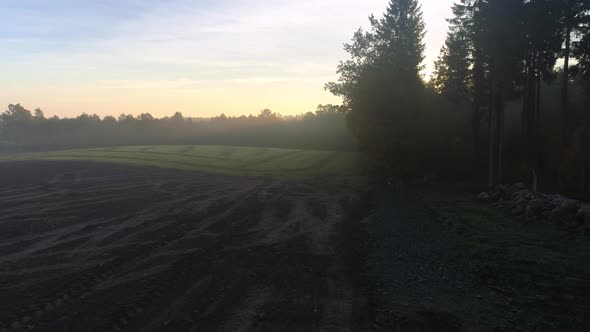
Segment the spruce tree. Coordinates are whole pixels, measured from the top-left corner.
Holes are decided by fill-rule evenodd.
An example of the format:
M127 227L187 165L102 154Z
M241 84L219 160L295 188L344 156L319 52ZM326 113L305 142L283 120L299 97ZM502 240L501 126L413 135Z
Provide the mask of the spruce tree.
M453 18L447 20L449 23L449 31L440 55L436 62L431 84L437 92L446 96L458 104L470 100L471 75L471 42L468 37L467 24L467 6L462 3L455 3L452 8L453 14Z
M379 60L384 64L394 64L397 70L401 70L409 74L413 74L418 75L423 68L422 63L424 59L424 53L425 47L423 40L425 33L425 27L421 7L417 0L391 0L382 18L378 20L373 17L370 18L375 38L377 51L379 55Z
M449 24L449 30L446 40L439 57L435 64L435 70L430 85L437 92L457 103L471 102L472 112L471 120L472 128L473 146L475 155L479 154L480 146L479 142L481 124L484 119L482 112L483 107L486 103L489 85L487 79L489 72L489 64L487 55L483 52L485 19L482 19L482 8L486 2L479 0L462 0L452 5L453 18L447 20Z
M554 3L561 8L561 28L563 35L563 49L560 55L564 58L562 81L561 108L560 112L561 132L561 139L564 147L568 145L571 128L570 117L568 109L568 99L570 79L570 63L572 40L573 34L583 35L585 27L588 24L587 19L587 15L589 4L589 0L553 0Z
M518 96L516 89L517 83L521 77L525 49L521 46L525 44L522 14L524 0L495 0L493 1L481 1L478 11L478 25L482 27L482 53L486 54L489 71L488 77L490 89L489 94L489 153L488 186L494 186L502 182L504 119L505 104L507 100L513 99Z
M530 168L535 169L538 174L544 163L542 159L542 134L540 128L542 92L541 87L542 82L554 79L554 69L561 46L562 41L559 23L559 2L552 0L532 0L524 3L522 8L523 34L523 74L520 85L523 92L522 129L524 140L522 155L528 163Z
M370 17L371 29L367 32L358 30L351 43L345 45L345 49L350 55L350 59L340 63L338 70L339 82L327 83L326 88L336 95L343 97L345 106L349 113L349 125L359 141L360 148L372 156L372 160L389 172L395 155L404 153L404 138L409 135L420 108L421 94L423 90L423 82L420 75L424 58L424 42L425 28L421 8L417 0L391 0L382 18Z
M580 136L579 151L581 167L580 182L582 192L587 193L590 191L590 103L590 2L585 2L579 9L578 16L578 24L577 29L580 36L579 40L573 43L573 55L577 58L578 62L575 68L579 78L583 83L585 90L585 108L581 117L581 123L582 131Z

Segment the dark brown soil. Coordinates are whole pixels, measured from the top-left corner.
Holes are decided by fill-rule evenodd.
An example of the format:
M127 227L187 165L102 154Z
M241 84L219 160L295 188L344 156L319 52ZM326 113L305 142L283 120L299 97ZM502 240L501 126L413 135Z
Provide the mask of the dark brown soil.
M355 330L364 325L366 302L358 287L360 261L351 238L358 235L359 218L351 217L360 198L352 189L259 178L221 176L161 169L122 166L87 162L25 162L0 163L0 330L87 331L123 330L128 331L166 330L171 331L270 331Z

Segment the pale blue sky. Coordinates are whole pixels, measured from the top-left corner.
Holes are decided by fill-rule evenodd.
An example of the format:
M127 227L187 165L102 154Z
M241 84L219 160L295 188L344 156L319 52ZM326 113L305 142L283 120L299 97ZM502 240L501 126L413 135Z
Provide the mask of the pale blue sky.
M318 103L338 103L337 99L323 90L323 83L336 79L335 71L338 61L346 57L341 47L358 27L368 27L368 14L380 15L387 6L387 0L296 0L220 0L0 0L0 11L3 17L0 30L0 110L10 103L20 103L29 108L41 107L49 114L72 116L84 112L102 115L110 114L150 112L158 117L178 110L189 116L207 116L219 114L250 114L267 107L284 114L294 114L314 110ZM428 30L426 67L429 72L445 37L452 0L421 0Z

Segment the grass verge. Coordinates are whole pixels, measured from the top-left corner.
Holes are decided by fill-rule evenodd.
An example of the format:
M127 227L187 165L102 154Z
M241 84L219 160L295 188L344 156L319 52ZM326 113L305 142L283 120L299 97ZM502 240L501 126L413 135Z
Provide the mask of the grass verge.
M566 226L545 223L533 224L511 216L505 211L492 206L477 202L473 197L466 195L430 192L424 195L427 201L466 246L472 255L480 264L479 274L490 286L510 296L517 307L521 309L518 324L523 330L538 331L587 331L590 324L590 237Z

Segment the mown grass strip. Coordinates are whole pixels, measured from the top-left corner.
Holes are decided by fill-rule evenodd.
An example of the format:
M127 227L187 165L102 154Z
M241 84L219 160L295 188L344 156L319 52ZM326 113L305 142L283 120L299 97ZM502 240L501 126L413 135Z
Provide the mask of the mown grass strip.
M21 160L25 159L58 160L84 160L163 167L234 175L316 177L360 177L357 165L357 154L349 152L321 151L265 148L214 146L133 146L129 147L101 148L23 154L4 156L0 160Z

